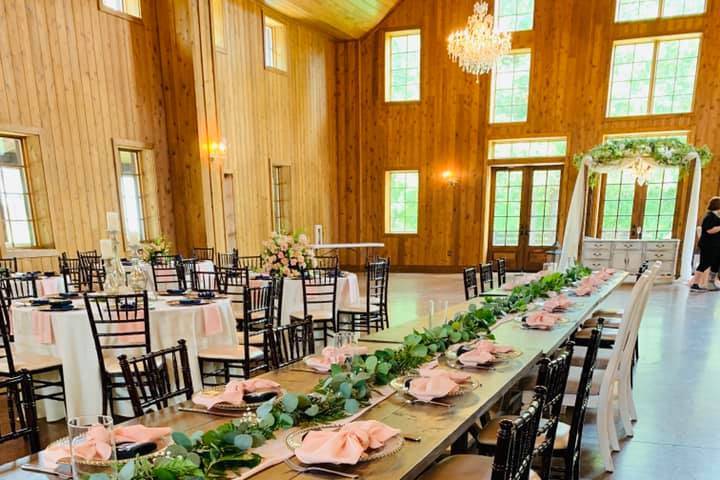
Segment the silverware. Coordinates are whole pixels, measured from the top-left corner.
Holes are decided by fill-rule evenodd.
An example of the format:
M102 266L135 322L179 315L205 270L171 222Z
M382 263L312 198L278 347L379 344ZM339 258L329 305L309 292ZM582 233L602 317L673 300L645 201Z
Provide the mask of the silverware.
M230 413L220 412L197 408L179 407L178 411L193 413L207 414L208 415L225 417L238 418L242 415L240 415Z
M480 370L495 371L497 367L482 365L465 365L459 362L457 362L457 363L449 365L453 368L460 369L471 369Z
M310 369L294 368L290 368L289 371L298 372L310 373L317 374L324 374L324 372L321 372Z
M409 441L416 442L421 442L422 438L421 437L416 435L406 434L404 432L403 437L404 439Z
M284 463L290 468L298 473L315 472L325 473L351 479L358 479L361 477L359 475L346 473L319 467L305 467L298 465L294 463L287 458Z
M449 408L452 407L452 404L436 401L433 400L425 401L418 399L408 399L404 401L406 402L405 403L413 405L418 404L427 404L441 406Z
M43 474L57 477L64 480L71 480L73 475L69 475L50 468L46 468L35 465L26 464L19 467L24 471Z

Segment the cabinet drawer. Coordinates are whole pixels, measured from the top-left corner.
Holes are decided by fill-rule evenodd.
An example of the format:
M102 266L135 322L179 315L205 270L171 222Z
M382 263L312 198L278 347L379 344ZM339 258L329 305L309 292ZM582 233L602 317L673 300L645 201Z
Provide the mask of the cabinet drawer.
M585 250L604 249L608 249L609 251L610 246L610 242L598 241L584 241L583 245L583 249Z
M642 249L642 243L640 242L619 242L615 243L615 250L618 251L628 251L632 250L633 251Z
M672 252L676 250L678 244L675 242L649 241L651 242L646 242L646 250L651 251L661 251Z
M606 260L610 258L610 250L606 248L601 249L587 249L583 251L583 259L590 261L595 260L602 259Z
M609 267L609 260L589 260L584 262L583 262L585 266L591 269L592 270L599 270L604 268Z
M647 251L645 256L648 261L653 261L658 260L666 262L674 261L675 253L674 251Z

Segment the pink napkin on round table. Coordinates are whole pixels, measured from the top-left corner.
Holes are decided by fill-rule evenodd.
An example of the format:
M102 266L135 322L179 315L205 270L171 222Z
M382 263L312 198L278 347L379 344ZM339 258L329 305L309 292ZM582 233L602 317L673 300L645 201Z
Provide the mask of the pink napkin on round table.
M551 328L560 320L561 316L543 311L537 311L528 315L526 319L526 325L536 328L547 329Z
M194 396L193 401L197 404L202 405L209 409L220 403L228 403L234 405L242 405L244 402L244 397L245 393L251 393L263 391L279 391L280 385L273 381L261 378L256 378L242 381L236 380L231 380L225 387L224 391L218 395L208 395L201 393Z
M213 303L203 306L203 312L204 332L206 336L212 336L223 332L222 316L218 305Z
M295 450L295 454L302 463L307 464L327 463L332 464L356 464L367 449L375 449L380 448L391 438L401 433L400 431L375 420L349 422L337 431L320 430L310 431L304 438L301 447Z
M468 352L462 354L457 358L462 364L467 365L481 365L490 363L494 361L495 359L494 355L486 350L475 349Z
M459 389L459 385L448 376L442 375L437 375L430 377L420 377L413 379L410 383L408 393L414 397L422 401L429 401L437 398L441 398L453 393L456 393Z
M50 312L46 312L33 309L31 313L32 333L38 342L44 344L54 344L54 335L52 323L52 317Z

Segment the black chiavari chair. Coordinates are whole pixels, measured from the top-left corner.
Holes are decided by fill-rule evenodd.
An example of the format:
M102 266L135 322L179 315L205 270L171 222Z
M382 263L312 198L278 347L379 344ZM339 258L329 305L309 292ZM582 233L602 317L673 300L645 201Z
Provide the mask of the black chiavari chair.
M286 325L274 327L271 332L270 341L273 357L274 367L278 369L292 364L302 360L307 356L315 353L315 347L313 327L313 321L311 317L300 320L295 320Z
M481 292L484 293L494 288L494 284L492 267L492 263L488 263L484 264L479 264L479 280Z
M271 316L273 326L281 326L283 312L282 305L285 277L282 276L272 277L273 291L273 297L271 305Z
M6 430L6 434L0 430L0 444L17 439L24 438L29 444L30 453L37 453L40 449L39 429L37 420L36 401L33 392L32 379L28 371L22 371L18 374L0 380L0 397L5 397L0 403L7 414L2 423L2 430Z
M192 257L200 261L215 261L215 247L194 247L192 250Z
M114 401L130 400L129 396L125 395L115 390L126 387L124 381L118 360L118 352L133 355L151 353L151 343L149 325L149 307L147 292L126 294L117 295L83 294L99 366L103 391L103 414L107 413L108 403L114 417Z
M27 274L22 276L0 277L0 287L4 292L8 304L14 300L33 298L37 297L37 277L31 274Z
M43 400L48 399L65 403L65 394L63 368L61 359L52 356L40 355L33 353L21 353L15 352L12 346L10 331L10 319L8 305L4 293L0 290L0 342L0 376L9 377L15 376L22 370L28 371L32 377L32 381L36 399Z
M160 292L170 289L183 290L187 290L187 284L184 263L179 255L155 255L151 260L151 266L153 273L153 278L156 290Z
M499 288L507 282L507 277L506 258L499 258L495 260L498 283Z
M536 479L540 477L531 469L535 451L534 447L543 410L546 391L545 387L536 387L534 398L525 410L513 420L505 419L500 422L496 432L497 444L494 458L480 455L470 454L453 455L444 459L420 476L418 480L439 480L463 478L499 480L521 480Z
M381 303L386 297L386 286L388 265L385 261L367 262L366 269L366 297L357 304L341 306L338 310L338 325L337 330L342 331L362 332L369 333L373 327L375 331L381 330L386 327L382 312Z
M18 263L16 257L11 257L9 258L0 258L0 275L7 275L18 272Z
M260 373L269 371L271 367L271 358L269 344L269 340L271 328L270 306L272 301L272 284L260 287L243 287L243 310L242 319L238 319L242 333L242 337L239 344L231 346L222 346L210 347L198 352L198 357L202 382L204 386L214 386L226 384L233 378L249 378ZM223 378L219 383L217 377ZM210 371L205 367L211 366Z
M464 286L465 298L467 300L478 297L479 294L477 278L477 271L475 267L467 267L463 269L463 282Z
M80 261L78 258L72 258L68 257L66 252L62 252L62 256L58 257L59 271L63 278L64 286L66 292L79 291L83 289L83 276Z
M193 389L188 354L185 340L181 339L176 346L143 355L129 358L124 353L118 357L119 363L133 408L135 417L141 416L151 411L168 407L170 400L179 397L183 397L187 400L191 400Z
M315 268L339 268L339 258L336 254L331 256L315 256Z
M232 252L226 253L222 253L218 252L215 267L222 270L234 270L239 268L238 257L239 257L237 249L233 249Z
M336 308L338 268L312 268L301 270L301 274L303 294L303 311L290 313L290 321L303 320L309 316L313 318L314 332L320 332L323 345L327 345L329 331L336 331Z
M238 256L238 267L245 267L251 271L260 271L263 265L261 256L257 255L258 256Z
M77 250L77 256L80 265L82 276L82 280L88 291L93 292L96 286L99 291L103 289L105 277L105 269L100 256L96 250L82 252Z
M191 289L196 292L214 292L223 294L227 292L227 276L225 273L218 271L196 271L191 272Z

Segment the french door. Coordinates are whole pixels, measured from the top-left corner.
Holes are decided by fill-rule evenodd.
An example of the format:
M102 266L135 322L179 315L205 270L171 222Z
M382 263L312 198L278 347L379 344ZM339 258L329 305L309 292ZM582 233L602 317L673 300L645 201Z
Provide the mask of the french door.
M600 204L598 224L600 237L606 239L630 239L663 240L673 238L673 234L676 230L676 215L679 181L679 171L677 167L653 168L644 185L637 185L635 178L629 171L615 171L602 176L600 180Z
M489 259L503 257L507 259L509 270L534 271L540 270L546 261L548 251L557 240L558 214L562 169L558 166L528 166L524 167L492 168L491 203L492 217L491 221Z

